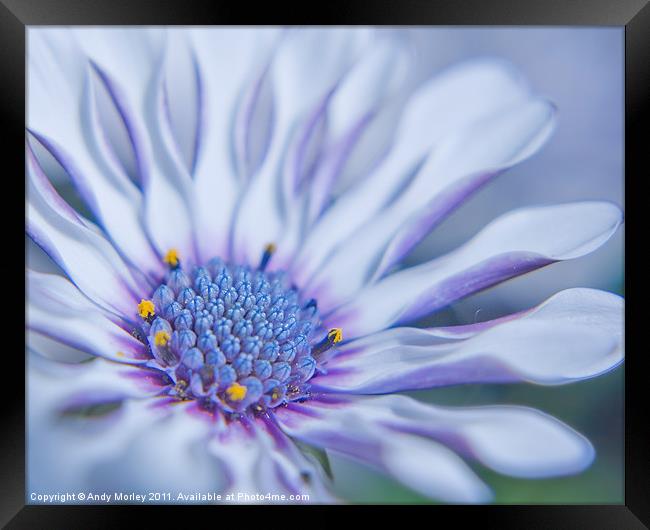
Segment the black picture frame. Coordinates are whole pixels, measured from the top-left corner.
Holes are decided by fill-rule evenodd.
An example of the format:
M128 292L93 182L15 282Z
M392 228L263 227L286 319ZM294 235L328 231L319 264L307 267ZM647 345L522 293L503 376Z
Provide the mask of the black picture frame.
M648 103L650 92L650 7L647 0L420 0L382 1L343 0L280 6L276 3L249 4L237 2L158 0L0 0L0 63L2 67L0 106L2 119L5 201L1 209L3 242L25 246L18 227L25 211L15 193L24 174L25 38L27 25L208 25L239 24L287 25L302 24L333 25L448 25L625 26L625 115L626 247L631 253L626 259L625 464L625 505L576 506L354 506L372 514L405 509L435 510L435 514L417 514L437 525L446 520L455 525L473 524L502 528L605 528L610 529L647 528L650 522L649 428L645 408L649 385L645 382L647 353L638 338L643 330L634 317L647 315L636 270L643 261L632 254L643 250L645 238L638 208L645 196L639 189L648 170L644 125L648 122ZM17 388L6 390L2 405L2 437L0 453L0 524L9 528L110 528L131 522L135 508L128 506L25 506L25 419L23 378L24 360L19 331L24 315L10 304L3 319L5 385L10 380L19 381ZM24 266L6 249L0 264L7 300L21 300L21 283L11 278L24 278ZM295 507L294 522L313 515L313 510L348 510L353 507ZM145 512L149 527L154 525L151 506ZM166 518L170 507L162 507Z

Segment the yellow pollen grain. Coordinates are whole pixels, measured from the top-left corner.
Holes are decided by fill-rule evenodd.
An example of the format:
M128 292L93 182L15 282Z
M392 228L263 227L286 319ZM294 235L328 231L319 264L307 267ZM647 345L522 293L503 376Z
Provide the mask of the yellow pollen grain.
M335 344L342 341L343 337L342 330L341 328L332 328L328 333L328 339L334 344Z
M149 300L142 299L138 306L138 312L141 318L145 319L155 314L155 308L153 302Z
M275 252L277 248L275 244L274 243L270 243L265 246L265 251L270 254L276 253Z
M167 345L170 339L170 334L166 331L162 330L155 333L154 340L155 345L159 347L163 347Z
M163 261L172 267L176 267L179 263L180 258L177 249L173 248L172 247L165 255L163 259Z
M244 399L246 395L247 391L246 387L235 382L226 389L226 393L231 401L240 401Z
M121 351L118 351L116 354L116 356L121 357L125 357L125 353Z

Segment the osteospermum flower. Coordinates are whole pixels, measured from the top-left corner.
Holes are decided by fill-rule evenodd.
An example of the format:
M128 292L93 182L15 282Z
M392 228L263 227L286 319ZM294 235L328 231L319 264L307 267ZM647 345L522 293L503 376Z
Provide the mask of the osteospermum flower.
M601 246L622 221L619 209L610 203L586 202L525 208L500 216L458 249L418 266L401 269L399 263L432 228L495 176L534 153L551 134L554 106L534 94L512 67L495 60L477 60L451 67L414 89L409 43L392 33L359 29L199 29L193 30L31 29L29 33L28 234L68 276L28 271L29 379L29 491L170 492L159 501L203 500L201 492L306 495L311 502L334 500L315 448L359 459L429 497L450 502L485 502L491 492L464 460L475 461L506 475L533 478L575 473L587 468L595 454L588 440L561 422L526 406L435 407L393 392L456 384L522 381L553 386L600 375L622 362L622 298L592 289L566 289L532 309L486 322L422 329L408 324L475 292L558 261L577 258ZM65 171L94 219L73 209L51 185L52 168ZM89 354L89 362L70 362L69 348Z

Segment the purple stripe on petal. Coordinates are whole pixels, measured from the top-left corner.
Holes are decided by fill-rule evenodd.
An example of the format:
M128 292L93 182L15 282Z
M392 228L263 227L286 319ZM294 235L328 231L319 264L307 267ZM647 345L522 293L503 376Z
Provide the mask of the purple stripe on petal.
M419 436L433 438L441 443L466 457L474 457L471 446L466 439L461 436L458 432L425 422L413 422L409 423L389 420L385 420L380 423L393 431L408 433Z
M149 406L153 409L164 409L174 405L178 405L179 403L178 399L171 397L164 396L160 396L156 398L149 401Z
M374 116L374 112L370 111L360 118L338 142L324 155L312 180L310 193L309 206L309 219L312 223L318 217L325 207L332 188L342 168L362 134Z
M153 253L152 248L140 249L142 256L136 257L129 257L116 241L116 234L107 229L106 223L102 219L102 211L89 184L90 175L83 175L71 156L60 146L54 141L35 131L28 129L29 133L43 146L70 177L75 187L82 199L93 212L97 218L104 233L109 237L115 248L126 261L133 264L134 258L137 262L134 267L140 269L146 264L144 281L146 282L160 270L160 263ZM78 216L76 211L71 207L58 194L41 168L30 147L27 148L28 160L32 174L40 191L62 208L58 211L66 216L70 220L87 227L88 223ZM145 244L150 244L150 239L144 234ZM147 283L146 290L152 287ZM126 237L132 237L131 233ZM120 241L124 242L123 236ZM44 241L41 236L40 241ZM39 246L44 246L39 242ZM148 258L143 260L143 256Z
M507 383L519 381L521 377L511 372L508 366L488 356L462 360L455 363L439 364L409 371L399 371L394 374L376 378L365 383L355 385L355 376L359 376L363 380L364 368L336 368L329 370L326 375L316 377L311 380L313 392L337 392L355 394L378 394L431 388L462 384L487 383Z
M122 343L122 348L115 351L113 356L106 355L101 352L101 348L94 349L89 346L89 341L85 339L74 337L70 335L54 331L50 328L35 324L28 323L28 328L49 338L73 348L115 361L127 363L132 362L144 362L150 359L145 346L134 339L132 343L129 339L115 338L114 342L118 344Z
M518 312L494 319L472 324L430 328L425 328L441 338L456 339L461 339L468 338L476 334L489 329L499 324L520 318L528 314L532 311L532 309Z
M130 330L125 328L125 324L117 325L116 320L109 311L102 309L86 297L70 282L61 276L41 273L28 270L27 280L28 292L27 323L28 328L45 335L53 339L91 354L101 356L119 362L137 362L150 358L144 345L130 334Z
M407 222L406 226L402 227L389 243L373 276L374 280L381 277L394 265L406 256L431 230L496 176L508 168L504 168L498 171L489 171L466 177L449 189L436 196L420 211L413 215L413 219Z
M27 140L26 145L26 153L29 167L33 169L33 177L47 201L57 206L59 213L74 223L78 223L83 222L76 211L59 195L44 172L31 144ZM47 140L27 128L27 132L30 134L47 150Z
M452 452L436 442L389 428L382 424L382 415L375 413L370 408L366 414L356 401L349 400L341 407L326 406L310 403L305 407L318 410L318 417L308 416L295 417L295 412L287 409L276 412L282 428L292 436L311 444L352 457L394 477L411 488L425 495L453 502L484 502L490 498L489 491L462 460Z
M532 253L521 252L506 254L487 260L480 264L470 268L435 285L421 295L404 310L395 313L389 325L406 323L443 308L464 297L480 291L511 278L534 270L554 262L555 261ZM347 336L356 337L365 335L368 331L359 326L359 321L363 316L365 310L357 304L346 304L337 309L324 317L324 322L330 327L340 327L345 330Z
M237 162L239 176L245 179L249 177L249 173L253 168L250 167L251 163L249 139L254 114L257 105L259 101L263 86L267 78L268 72L268 64L255 79L243 92L243 99L236 114L233 134L234 138L234 150ZM269 147L266 144L265 149Z
M32 223L28 216L28 221L26 230L31 239L52 259L65 271L72 283L87 294L87 290L84 290L80 284L79 278L70 269L66 264L66 261L48 236L47 230L42 229L39 225ZM122 278L116 274L111 279L114 283L113 299L119 302L119 306L109 303L104 300L94 299L99 305L106 308L117 312L118 315L126 317L130 313L123 304L132 300L134 308L141 294L127 284ZM148 286L140 292L148 291Z
M401 323L412 321L429 313L443 308L451 303L471 294L478 292L508 279L521 275L552 263L554 260L533 253L523 252L514 252L494 257L464 271L442 282L425 292L400 315L396 322Z
M317 412L294 402L292 403L286 403L288 404L283 408L297 414L313 417L318 417ZM273 411L276 413L279 411Z
M124 377L134 382L138 388L144 391L155 393L162 392L173 383L170 377L164 372L151 368L139 367L136 369L129 369L118 372L119 376Z
M206 102L204 83L201 75L201 71L197 56L192 52L193 70L195 77L197 96L197 111L196 128L192 152L192 157L190 165L190 174L194 176L201 148L206 121L204 110Z
M326 118L329 103L339 84L335 84L327 90L325 94L312 111L303 126L300 134L289 157L289 166L287 169L289 179L288 184L288 192L294 196L304 184L309 175L305 175L303 171L308 149L316 134L319 126L323 123Z
M117 111L124 125L132 147L141 183L144 187L147 176L147 170L145 161L143 155L142 141L131 117L126 98L123 92L120 88L110 77L107 72L103 69L95 62L90 59L89 63L100 79L114 104Z
M561 384L593 377L613 369L623 361L622 328L622 299L616 295L587 289L575 289L559 293L533 309L491 322L481 330L463 334L439 333L435 330L421 331L422 335L430 335L431 343L419 342L413 331L406 328L391 330L350 343L358 345L355 352L335 357L325 365L324 372L311 379L313 392L380 393L425 388L443 385L488 382L528 381L540 384Z
M98 390L96 391L87 391L73 394L73 395L66 398L64 402L60 406L60 410L73 409L91 405L121 401L125 398L124 394L118 392L107 390Z
M550 206L525 208L509 212L489 224L467 243L447 254L423 264L396 272L366 287L347 302L324 316L329 326L346 328L346 337L356 338L422 316L428 312L440 309L463 297L513 277L557 261L574 259L593 251L607 241L615 232L621 221L621 210L609 202L587 201ZM359 274L354 269L354 254L348 254L345 271L351 277Z
M260 424L263 429L271 436L275 443L280 449L285 450L289 447L289 440L285 434L281 431L275 422L271 418L271 416L262 416L260 419Z
M88 186L86 180L82 178L81 173L72 160L56 142L46 137L35 131L28 128L27 131L43 146L70 177L83 200L94 212L98 211L98 207ZM27 148L28 155L28 159L31 163L34 174L39 180L39 187L43 190L47 190L50 197L55 198L56 202L63 207L64 210L73 212L76 220L80 220L73 208L68 205L66 201L59 196L52 186L49 180L42 170L30 146Z
M584 437L563 423L537 410L516 406L440 407L428 405L404 396L384 396L368 398L351 398L347 409L342 411L323 411L326 418L320 422L338 425L347 424L349 429L360 428L357 424L370 424L380 431L385 429L387 438L400 440L406 434L435 440L501 473L517 477L538 478L570 474L584 470L592 461L594 456L593 447ZM306 421L304 425L292 428L312 433L317 426Z

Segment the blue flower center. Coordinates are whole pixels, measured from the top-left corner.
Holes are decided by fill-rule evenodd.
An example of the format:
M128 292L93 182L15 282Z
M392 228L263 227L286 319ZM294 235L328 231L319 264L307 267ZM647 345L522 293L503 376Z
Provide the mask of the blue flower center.
M139 308L144 321L141 326L156 363L164 368L175 384L170 393L180 399L200 399L202 403L228 412L261 411L308 397L310 380L317 370L319 353L341 340L340 330L327 330L323 327L315 301L301 301L298 289L290 285L286 273L280 271L264 272L271 252L267 250L258 269L226 263L220 258L211 259L205 266L197 266L188 271L184 270L175 255L163 282L155 290L150 301L144 299Z

